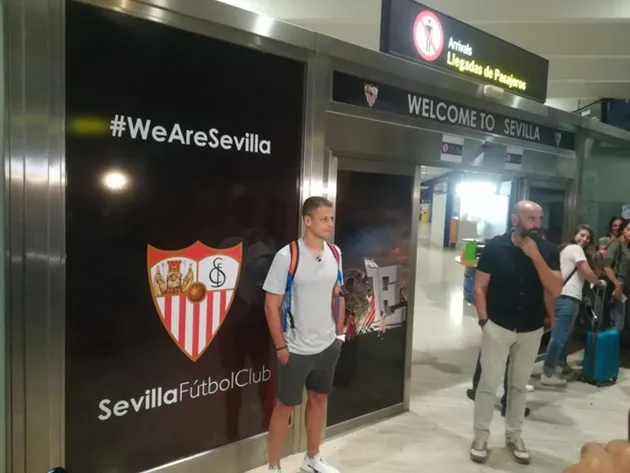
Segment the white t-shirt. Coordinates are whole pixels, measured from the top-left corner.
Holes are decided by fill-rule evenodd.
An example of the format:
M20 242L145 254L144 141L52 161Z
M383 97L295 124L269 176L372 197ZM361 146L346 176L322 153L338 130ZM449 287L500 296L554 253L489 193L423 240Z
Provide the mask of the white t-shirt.
M586 257L582 247L576 244L572 244L565 247L560 254L560 263L562 276L564 281L574 269L578 263L586 261ZM571 278L567 281L562 290L562 295L582 300L582 294L584 282L584 278L580 275L579 271L576 271Z
M301 240L298 240L299 252L298 266L293 282L291 311L294 319L295 329L291 329L290 325L287 321L286 343L290 353L308 355L321 353L335 341L336 335L335 319L332 310L332 296L337 280L338 269L341 270L341 253L339 249L340 260L338 264L330 248L325 243L320 262L317 260ZM263 287L264 291L274 294L285 295L288 272L290 264L290 249L288 244L276 254L268 273Z

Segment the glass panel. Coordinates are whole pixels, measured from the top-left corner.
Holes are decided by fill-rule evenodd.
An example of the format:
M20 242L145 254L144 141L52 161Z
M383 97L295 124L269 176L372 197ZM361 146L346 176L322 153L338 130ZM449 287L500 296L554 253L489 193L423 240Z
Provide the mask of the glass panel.
M564 212L565 206L565 191L563 190L535 187L531 187L529 199L539 204L543 210L543 231L546 239L556 244L561 244L563 239Z
M598 142L593 145L591 157L585 160L583 174L582 199L578 208L580 212L579 222L588 224L594 229L600 252L604 253L611 239L611 234L609 226L621 217L630 219L630 147L622 147L611 145L607 143ZM627 306L624 327L620 337L625 347L630 346L630 317Z
M347 341L344 345L335 376L335 387L329 401L327 425L332 425L403 402L403 392L406 328L406 285L409 280L409 252L413 177L406 176L348 171L340 171L338 175L335 241L342 251L346 289L349 295L347 305L349 315Z
M262 283L276 250L297 236L303 111L304 64L114 13L68 1L67 28L67 317L66 454L68 471L136 473L266 431L275 394L271 372L276 360L264 317Z
M581 210L581 220L593 227L600 238L608 235L608 224L611 218L621 216L624 211L624 207L630 205L630 188L628 184L630 180L630 148L623 148L608 146L598 142L594 147L590 158L585 161L584 165L582 195L582 205L577 207ZM630 213L625 215L630 219Z

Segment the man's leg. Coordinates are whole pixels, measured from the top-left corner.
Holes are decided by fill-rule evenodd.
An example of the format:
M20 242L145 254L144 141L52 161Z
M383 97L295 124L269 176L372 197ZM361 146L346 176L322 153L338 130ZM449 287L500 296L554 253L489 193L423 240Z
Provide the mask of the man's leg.
M509 355L506 362L505 373L504 371L503 390L503 394L501 400L501 404L502 408L506 406L506 402L508 393L508 375L510 364L510 360Z
M505 373L503 387L503 395L501 399L501 415L506 418L507 408L507 398L509 390L508 378L509 378L510 363L511 363L510 359L508 356ZM525 417L529 416L531 412L529 407L525 407L524 413Z
M474 392L476 393L479 383L481 376L482 371L481 362L481 352L480 350L477 360L475 371L473 376L472 387Z
M482 372L475 398L474 417L474 434L475 438L470 453L471 459L476 462L485 462L487 458L487 442L490 432L490 427L493 415L497 389L501 381L501 376L504 372L511 344L515 341L516 334L489 321L483 328L481 355L481 362Z
M532 332L516 334L516 343L510 348L510 356L511 360L509 378L509 389L507 403L506 430L506 444L516 460L520 463L529 463L530 457L521 439L521 434L524 417L527 391L526 387L530 377L537 357L543 330L542 328Z
M302 403L302 396L307 377L317 359L313 356L290 354L286 365L277 365L277 400L270 419L268 441L268 456L270 469L274 467L280 468L280 460L285 444L288 431L290 417L293 412L294 407Z
M474 401L477 389L481 375L482 370L481 365L481 352L479 352L475 369L472 382L472 388L467 390L467 397Z
M306 424L307 446L306 456L302 467L302 471L317 473L340 473L336 469L325 462L320 455L320 444L324 427L328 395L332 392L335 369L341 350L341 342L335 341L332 345L318 355L315 367L306 379L307 401L305 420Z
M322 432L324 428L327 404L327 395L311 391L307 391L307 402L305 418L307 441L307 457L312 458L318 455L320 446Z

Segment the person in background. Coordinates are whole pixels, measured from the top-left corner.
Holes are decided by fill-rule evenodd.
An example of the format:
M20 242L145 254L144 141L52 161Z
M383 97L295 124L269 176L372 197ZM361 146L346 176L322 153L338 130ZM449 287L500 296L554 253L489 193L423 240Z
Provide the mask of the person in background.
M511 215L514 230L488 241L478 261L475 283L475 302L482 334L481 362L482 370L481 377L475 398L474 421L474 438L470 450L471 461L485 463L489 455L488 444L497 388L503 376L508 356L510 360L508 387L505 444L516 462L529 465L531 459L521 435L524 418L526 398L526 386L532 372L538 353L547 315L545 303L545 291L555 298L561 294L562 280L558 247L541 237L541 231L543 212L541 206L532 201L521 201L515 205Z
M603 287L607 283L596 276L599 272L595 262L595 253L593 245L594 237L593 230L587 225L580 225L575 229L572 239L559 247L561 271L564 283L560 297L556 300L554 322L551 334L551 338L547 348L541 379L541 384L548 386L564 386L568 382L562 376L563 367L559 363L565 359L568 347L568 343L582 300L583 289L585 281Z
M613 303L610 311L611 321L616 329L620 332L623 330L625 324L626 302L630 280L630 220L623 220L619 227L619 234L617 238L610 243L604 256L603 261L603 266L605 274L608 278L612 287L612 295Z
M621 217L614 216L610 220L608 226L608 235L599 239L598 244L598 250L602 256L604 255L609 244L616 239L619 235L619 228L623 220Z

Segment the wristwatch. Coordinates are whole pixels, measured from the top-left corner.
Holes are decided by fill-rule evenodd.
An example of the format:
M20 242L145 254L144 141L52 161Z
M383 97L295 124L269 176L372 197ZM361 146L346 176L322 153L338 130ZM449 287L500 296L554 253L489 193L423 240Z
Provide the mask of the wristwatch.
M483 328L487 323L488 321L488 319L479 319L478 322L479 326Z
M338 334L337 336L336 334L336 339L341 341L344 342L346 341L346 335L344 334Z

